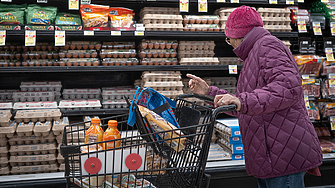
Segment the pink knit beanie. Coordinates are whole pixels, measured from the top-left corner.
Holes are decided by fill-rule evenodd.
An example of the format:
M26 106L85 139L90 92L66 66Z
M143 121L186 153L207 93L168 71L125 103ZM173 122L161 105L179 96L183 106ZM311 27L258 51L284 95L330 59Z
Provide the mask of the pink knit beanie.
M258 12L254 9L250 7L246 6L241 6L236 9L231 13L230 14L227 20L225 28L225 35L230 38L243 38L248 33L255 27L263 27L263 22Z

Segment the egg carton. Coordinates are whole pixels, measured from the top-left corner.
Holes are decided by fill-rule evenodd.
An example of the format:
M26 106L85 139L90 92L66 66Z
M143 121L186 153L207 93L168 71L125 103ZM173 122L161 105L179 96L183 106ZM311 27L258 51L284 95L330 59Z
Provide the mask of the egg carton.
M185 51L191 51L195 50L206 51L213 51L215 47L215 42L213 41L179 41L178 52Z
M265 29L271 32L290 32L292 29L290 25L264 25L264 29Z
M45 136L37 136L34 134L31 136L21 136L17 135L17 134L13 136L14 137L8 139L8 141L9 145L13 146L14 145L19 145L28 144L26 145L33 144L40 144L51 143L51 144L55 142L55 137L50 131L49 134Z
M0 175L9 175L10 173L10 169L7 165L6 167L0 167Z
M101 89L99 88L85 88L81 89L63 89L63 94L62 92L63 98L63 99L67 100L68 99L94 99L101 98Z
M31 136L33 134L34 126L34 122L32 122L26 123L23 122L19 123L17 127L16 132L18 135L19 136Z
M179 25L183 24L183 19L181 15L173 15L151 14L145 14L142 18L141 22L146 25L149 24L163 24L173 25L171 24Z
M59 62L58 63L59 66L99 66L100 63L98 58L61 58Z
M54 45L53 43L47 43L41 42L37 42L35 46L22 46L22 50L24 51L28 51L28 50L32 51L36 50L37 51L54 51L52 50L57 51L59 50L59 47Z
M0 138L5 138L3 137L11 138L13 137L17 127L17 125L16 121L10 121L6 126L0 127Z
M57 136L63 133L64 129L65 126L68 125L69 125L69 121L68 117L63 117L63 118L59 120L55 120L53 123L52 131L55 136Z
M177 53L175 49L143 49L139 51L138 56L140 58L171 58L175 58L177 55Z
M40 66L60 66L59 62L55 59L52 59L48 60L50 59L45 60L41 59L33 59L29 60L23 60L22 62L22 66L28 67L29 65L29 67Z
M212 51L202 51L198 50L200 51L194 50L196 51L179 51L178 56L179 60L181 58L186 58L201 57L214 57L215 53Z
M204 16L196 15L184 15L183 18L183 24L218 24L219 22L219 16L215 15L202 15Z
M65 110L87 110L100 109L101 107L101 105L100 100L90 99L86 100L61 100L59 106L60 109Z
M216 9L214 12L215 15L220 15L220 17L225 16L230 16L228 15L236 9L237 8L233 8L223 7L219 9Z
M50 153L51 154L55 154L57 147L55 143L44 143L42 144L38 144L20 145L15 145L11 146L9 151L11 155L29 155L36 154L34 155L42 154L46 154Z
M170 41L164 40L145 40L144 38L138 47L140 48L138 49L177 49L178 45L178 42L174 40Z
M105 58L103 59L102 60L102 66L129 66L138 65L139 62L137 58Z
M67 133L67 142L84 142L85 140L85 135L84 130L81 131L69 133ZM56 136L57 143L62 143L63 139L63 134ZM83 126L82 129L84 128ZM74 128L73 130L75 130Z
M46 121L59 120L61 115L61 113L59 109L42 109L38 110L21 110L17 111L15 117L13 118L19 122L27 122L31 121L36 122L37 120L42 122Z
M2 46L0 46L0 50L3 51L1 50L10 51L8 50L15 51L20 51L22 49L22 45L19 43L7 43L6 41L6 45Z
M262 17L290 17L290 13L291 13L289 9L290 8L263 8L261 7L257 9L257 11L260 15Z
M284 44L285 45L290 49L291 44L289 40L282 40L282 41Z
M103 42L102 47L102 49L135 49L136 45L135 47L135 42Z
M96 50L61 50L59 53L59 57L62 58L97 58L98 54Z
M95 50L93 49L100 50L102 46L102 44L100 42L96 41L68 41L70 42L66 42L65 46L59 48L62 50Z
M205 57L203 58L181 58L180 63L179 61L180 65L218 65L219 63L218 57L217 59L216 57L212 58Z
M242 65L243 63L243 61L236 57L220 57L218 58L221 65Z
M47 165L40 165L22 166L13 166L10 172L14 175L22 174L39 173L57 172L58 167L57 164L49 164Z
M61 163L63 164L59 164L58 170L61 172L64 172L65 170L65 163Z
M6 137L0 137L0 147L2 147L6 146L8 142Z
M185 26L184 24L184 29L182 30L187 31L204 31L204 32L208 31L212 32L216 32L220 31L220 28L218 24L186 24Z
M0 51L0 61L1 59L5 60L12 59L16 59L20 60L21 56L20 52L18 51Z
M10 110L0 110L0 126L7 126L7 125L10 120L12 116L12 114Z
M19 91L17 90L0 90L0 99L1 101L10 100L12 99L12 96L14 92Z
M160 7L145 7L141 9L140 14L142 16L146 14L180 14L179 10L178 8L174 8Z
M26 51L22 53L22 59L44 59L42 60L49 59L58 59L59 57L59 53L54 51Z
M211 81L211 84L217 86L236 86L237 82L236 78L234 77L210 77Z
M60 81L47 81L45 82L21 82L21 83L20 87L21 91L56 91L60 92L62 86Z
M104 100L102 103L103 108L127 108L128 106L126 101L124 100Z
M7 157L8 151L8 147L6 146L2 146L4 147L0 147L0 157Z
M180 81L181 79L181 75L180 71L144 71L141 77L144 82L159 82L176 81Z
M13 102L22 102L29 101L27 102L38 101L54 101L55 99L55 92L53 91L34 91L30 92L24 91L18 91L13 93ZM58 95L60 96L60 93L58 92L59 93Z
M263 20L263 24L266 25L290 25L291 21L290 17L263 17L262 20Z
M133 98L134 95L136 91L134 88L122 88L114 87L116 88L106 89L103 88L102 95L103 100L108 100L123 99L124 97L125 96L130 99Z
M100 56L102 59L105 58L135 58L136 56L136 50L134 49L121 49L123 50L117 49L102 49L100 52Z
M177 65L177 58L144 58L140 60L140 64L143 65L150 65L148 66L156 65L154 66L163 65Z
M17 156L19 155L14 156L10 156L9 162L11 166L23 166L40 165L55 164L56 162L56 155L54 154L41 154L37 155L27 155Z
M145 24L145 27L147 31L183 31L183 24Z
M8 157L7 156L5 157L0 157L0 166L1 168L9 166L8 165ZM1 175L1 171L0 173Z
M164 90L181 90L184 85L183 84L181 81L177 81L163 82L154 82L146 81L148 82L144 82L144 87L149 87L164 88Z
M37 136L45 136L49 135L50 131L52 127L52 125L51 121L47 121L43 123L43 122L38 121L38 123L37 121L33 130L34 134Z
M58 163L60 164L64 163L65 159L64 158L61 154L60 152L57 156L57 158L56 158Z

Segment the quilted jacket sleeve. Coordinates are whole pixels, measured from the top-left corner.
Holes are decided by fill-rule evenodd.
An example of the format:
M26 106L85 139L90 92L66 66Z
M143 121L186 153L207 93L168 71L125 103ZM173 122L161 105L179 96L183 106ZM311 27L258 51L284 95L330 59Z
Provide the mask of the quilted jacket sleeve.
M300 76L298 72L297 66L292 56L289 51L284 49L283 45L274 40L264 40L261 44L255 59L259 61L259 75L264 79L265 85L258 89L253 90L251 93L245 92L240 93L238 97L241 102L241 108L240 113L254 116L269 113L287 108L296 103L301 96L302 98L302 89Z
M210 96L211 96L215 97L216 95L229 94L235 96L235 95L229 93L225 90L223 89L219 89L219 88L214 86L210 86L210 88L208 94ZM232 111L228 112L224 112L227 114L232 116L237 117L237 111Z

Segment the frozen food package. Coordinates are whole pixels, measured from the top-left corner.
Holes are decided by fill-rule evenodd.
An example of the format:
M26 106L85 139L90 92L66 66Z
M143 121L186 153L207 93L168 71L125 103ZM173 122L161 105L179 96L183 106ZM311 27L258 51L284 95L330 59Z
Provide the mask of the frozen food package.
M125 8L114 7L110 7L109 10L109 18L111 22L111 27L114 28L121 28L119 29L125 28L129 28L133 27L133 23L134 15L133 10Z
M56 17L57 11L57 7L42 7L38 5L34 4L32 4L28 6L26 10L26 22L27 24L31 24L48 25L53 24Z
M85 27L107 27L108 25L108 20L109 6L98 5L90 4L81 4L80 7L81 18L82 18L84 28Z
M81 20L80 15L67 13L59 12L56 17L55 24L64 25L81 25Z
M298 67L300 75L305 75L303 74L309 75L313 75L318 76L323 62L325 59L322 57L321 57L314 55L299 55L294 57L298 65Z

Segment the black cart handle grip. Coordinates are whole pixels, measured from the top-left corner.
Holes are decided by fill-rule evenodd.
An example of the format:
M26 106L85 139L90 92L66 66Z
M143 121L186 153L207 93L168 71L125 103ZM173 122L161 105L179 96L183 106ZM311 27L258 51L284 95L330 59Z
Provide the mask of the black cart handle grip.
M182 94L177 96L174 100L176 101L178 99L190 98L192 97L197 98L203 100L207 102L213 103L214 101L214 97L207 95L202 95L193 93L189 93L187 94Z

